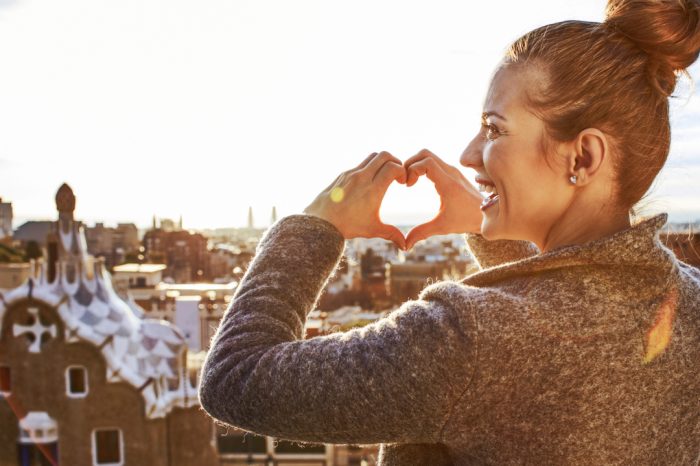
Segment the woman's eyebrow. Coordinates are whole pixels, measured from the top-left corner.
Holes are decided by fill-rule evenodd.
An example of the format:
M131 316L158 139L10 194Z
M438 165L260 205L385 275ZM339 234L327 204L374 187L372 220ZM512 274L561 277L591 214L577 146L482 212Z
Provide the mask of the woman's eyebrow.
M487 111L483 113L482 114L482 119L485 119L491 116L494 116L504 121L508 121L507 120L505 117L498 113L494 111Z

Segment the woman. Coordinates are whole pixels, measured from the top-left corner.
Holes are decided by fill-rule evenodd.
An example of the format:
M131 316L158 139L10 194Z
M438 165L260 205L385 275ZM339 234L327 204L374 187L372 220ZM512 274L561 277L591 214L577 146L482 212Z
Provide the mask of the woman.
M700 450L700 272L678 260L657 238L668 217L665 212L631 225L629 213L649 187L668 156L670 140L668 101L679 73L696 60L700 47L700 2L696 0L610 0L605 23L570 21L535 29L512 44L494 76L485 101L482 128L463 153L460 163L477 171L477 182L492 194L484 200L457 170L425 149L404 163L387 152L374 153L355 168L340 175L302 214L285 217L268 230L215 335L201 374L200 402L215 419L258 433L299 441L380 445L380 465L503 464L698 464ZM345 238L380 236L407 248L432 234L463 232L481 270L458 282L437 282L385 318L363 328L301 341L305 319L342 255ZM406 239L397 228L380 223L378 209L387 187L394 181L411 185L424 174L434 182L442 201L437 218L412 230Z

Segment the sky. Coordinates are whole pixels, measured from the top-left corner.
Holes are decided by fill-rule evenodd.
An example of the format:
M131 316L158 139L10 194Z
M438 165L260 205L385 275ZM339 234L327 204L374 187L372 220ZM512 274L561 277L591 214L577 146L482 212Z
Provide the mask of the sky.
M76 217L87 222L133 222L142 227L149 225L153 215L177 219L181 214L186 228L245 226L249 206L253 207L256 227L268 225L273 205L280 216L299 213L341 172L357 165L371 152L385 150L404 160L425 147L453 165L478 129L483 99L492 70L511 41L534 27L567 19L602 21L605 1L504 0L499 3L454 1L336 0L0 0L0 197L13 203L16 227L28 219L56 219L54 196L59 186L66 181L77 195ZM700 158L694 149L700 142L700 102L698 92L682 86L683 98L674 99L672 110L673 137L671 154L647 201L649 212L668 211L672 221L700 220ZM386 222L408 224L430 219L440 202L431 183L423 178L411 189L392 184L380 212ZM696 80L700 77L700 65L690 69ZM471 183L476 172L463 169Z

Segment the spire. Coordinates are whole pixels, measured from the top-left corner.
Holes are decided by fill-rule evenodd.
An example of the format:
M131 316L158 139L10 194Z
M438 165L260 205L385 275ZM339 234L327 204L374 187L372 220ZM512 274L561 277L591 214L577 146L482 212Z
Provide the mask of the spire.
M179 220L179 224L178 228L181 232L183 229L183 217L181 213Z
M272 208L271 220L271 224L274 224L277 220L277 213L276 208L274 205Z
M55 197L56 205L59 214L59 218L72 218L75 207L76 199L72 190L68 184L63 183L58 190Z
M248 225L247 225L249 229L253 229L254 227L253 212L252 207L249 207L248 214Z
M152 218L152 230L156 230L157 228L156 217L155 213Z

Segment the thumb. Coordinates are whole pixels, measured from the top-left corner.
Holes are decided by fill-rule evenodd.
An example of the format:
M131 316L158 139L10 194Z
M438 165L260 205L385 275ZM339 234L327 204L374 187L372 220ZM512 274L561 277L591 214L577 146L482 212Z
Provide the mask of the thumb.
M377 236L391 241L397 245L400 249L405 250L406 248L406 239L401 231L397 227L390 225L380 224L378 229Z
M406 250L410 250L417 242L434 235L442 234L441 228L439 222L439 218L437 217L430 221L419 225L411 229L406 237Z

